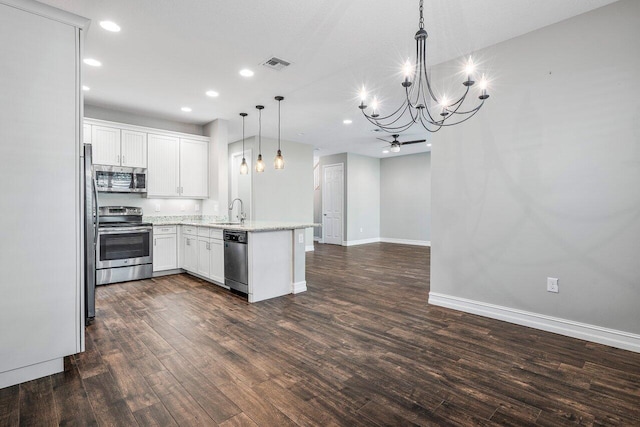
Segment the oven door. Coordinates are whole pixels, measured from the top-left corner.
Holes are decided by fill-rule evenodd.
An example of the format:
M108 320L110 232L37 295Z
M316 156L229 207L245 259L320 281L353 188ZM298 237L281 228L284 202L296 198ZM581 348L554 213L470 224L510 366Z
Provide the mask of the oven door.
M111 228L100 228L98 232L98 238L96 252L96 265L97 269L102 269L116 267L121 267L152 263L152 227L113 227Z

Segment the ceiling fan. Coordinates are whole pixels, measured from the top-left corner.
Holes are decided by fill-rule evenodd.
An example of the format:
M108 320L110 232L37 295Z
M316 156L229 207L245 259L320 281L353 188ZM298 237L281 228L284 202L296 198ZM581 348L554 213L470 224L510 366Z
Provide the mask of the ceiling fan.
M405 141L404 142L398 141L399 134L395 134L390 136L394 137L393 138L393 141L389 141L381 138L376 138L378 139L385 142L391 144L388 146L389 151L396 153L400 151L400 147L404 145L412 144L417 143L426 142L425 138L421 140ZM386 149L388 147L383 147Z

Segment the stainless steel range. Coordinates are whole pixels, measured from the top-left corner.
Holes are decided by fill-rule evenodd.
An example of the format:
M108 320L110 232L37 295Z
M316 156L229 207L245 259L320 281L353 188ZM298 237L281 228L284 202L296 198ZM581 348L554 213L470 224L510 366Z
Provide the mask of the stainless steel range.
M98 235L96 249L96 284L101 285L119 282L148 278L152 277L153 239L153 228L151 224L142 222L142 209L137 207L111 206L99 207L98 224Z

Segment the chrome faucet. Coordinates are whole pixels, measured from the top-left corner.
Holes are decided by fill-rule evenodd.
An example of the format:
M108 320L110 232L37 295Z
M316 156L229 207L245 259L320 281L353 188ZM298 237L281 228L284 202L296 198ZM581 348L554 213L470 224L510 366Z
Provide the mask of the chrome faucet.
M233 208L235 202L238 201L240 202L240 211L238 215L236 216L240 221L241 224L244 224L246 217L243 207L243 201L239 198L235 198L230 204L228 208L229 212L229 217L231 217L231 215Z

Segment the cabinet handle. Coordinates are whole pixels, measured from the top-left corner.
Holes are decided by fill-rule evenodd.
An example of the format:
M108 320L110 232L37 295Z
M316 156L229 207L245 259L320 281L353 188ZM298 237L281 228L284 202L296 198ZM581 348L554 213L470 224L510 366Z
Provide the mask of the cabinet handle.
M189 246L190 246L190 240L188 237L186 240L186 245Z
M207 243L207 250L210 250L210 243Z
M120 164L120 155L116 155L116 163Z
M125 157L126 156L122 155L122 163L123 165L126 164Z
M180 193L180 187L177 187L176 191L179 195Z

